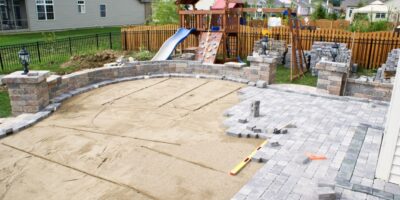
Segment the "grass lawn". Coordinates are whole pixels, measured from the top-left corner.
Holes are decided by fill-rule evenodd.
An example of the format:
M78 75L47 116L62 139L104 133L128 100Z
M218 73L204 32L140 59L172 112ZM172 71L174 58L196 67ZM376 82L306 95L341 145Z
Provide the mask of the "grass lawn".
M9 96L7 92L5 91L1 91L0 89L0 118L2 118L7 117L11 115L11 108Z
M56 74L61 75L68 74L79 70L79 67L75 66L61 67L62 64L68 60L68 58L66 58L66 59L62 61L50 62L43 63L30 66L30 70L45 70L56 73Z
M377 70L378 69L372 69L358 68L357 70L357 74L361 76L374 76L376 74Z
M8 45L26 43L41 41L45 41L46 37L41 32L38 32L34 33L26 33L4 34L0 35L0 42L1 46L6 45ZM121 28L119 27L106 27L102 28L95 28L75 29L71 30L61 31L54 32L56 37L56 39L66 38L70 37L86 35L93 35L99 33L120 32Z
M291 81L290 80L290 69L285 67L281 65L280 64L277 68L276 78L275 83L278 84L294 84L305 85L309 86L316 87L317 83L317 77L313 77L310 72L307 72L303 78L294 80L293 82Z

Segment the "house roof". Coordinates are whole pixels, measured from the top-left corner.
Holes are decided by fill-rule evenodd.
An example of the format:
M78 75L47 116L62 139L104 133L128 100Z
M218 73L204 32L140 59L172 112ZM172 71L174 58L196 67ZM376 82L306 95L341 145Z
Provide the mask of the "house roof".
M282 3L286 8L286 6L290 6L291 2L291 0L273 0L273 4L277 7L281 7ZM257 5L257 0L247 0L247 2L248 4L253 6Z
M210 8L213 10L217 10L224 9L225 7L225 0L216 0L215 4ZM239 3L229 3L228 7L230 8L234 8L242 1L236 1Z
M380 1L375 1L370 4L366 6L356 9L352 12L357 13L365 13L378 12L387 13L389 11L388 6L384 5L384 3Z
M365 4L368 4L374 1L375 0L343 0L341 3L340 7L346 9L348 7L354 7L359 6L357 5L361 2Z

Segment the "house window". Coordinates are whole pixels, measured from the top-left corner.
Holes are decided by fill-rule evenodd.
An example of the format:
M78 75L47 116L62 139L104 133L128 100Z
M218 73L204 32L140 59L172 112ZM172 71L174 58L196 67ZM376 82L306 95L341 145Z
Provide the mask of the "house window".
M106 5L102 4L100 6L100 17L106 17Z
M85 12L86 14L85 0L79 0L78 2L77 0L78 8L78 13L84 14Z
M54 20L54 5L53 0L36 0L36 4L37 10L38 20Z
M353 12L353 8L352 7L349 11L349 17L351 17Z
M376 13L376 17L374 18L381 19L385 19L386 17L386 13Z
M0 0L0 19L4 20L2 21L0 21L0 27L2 23L5 23L6 25L7 21L5 20L8 20L7 8L4 0Z

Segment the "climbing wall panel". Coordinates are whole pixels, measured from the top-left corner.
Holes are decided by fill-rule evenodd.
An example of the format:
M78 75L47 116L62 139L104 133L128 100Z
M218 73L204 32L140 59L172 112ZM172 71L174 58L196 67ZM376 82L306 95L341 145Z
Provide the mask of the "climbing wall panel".
M198 48L196 54L196 60L201 61L204 63L214 63L216 59L218 53L218 49L220 45L223 35L222 33L218 32L205 32L200 35L199 47Z

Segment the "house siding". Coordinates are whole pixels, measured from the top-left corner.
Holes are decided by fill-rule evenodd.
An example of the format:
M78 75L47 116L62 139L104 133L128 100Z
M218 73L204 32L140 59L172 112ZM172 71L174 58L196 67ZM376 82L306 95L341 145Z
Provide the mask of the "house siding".
M400 122L399 124L400 118L399 112L400 108L400 73L397 72L392 93L392 97L387 116L384 135L381 147L376 173L376 177L383 180L398 184L400 185ZM400 71L400 60L397 66L397 71Z
M66 29L92 27L113 26L137 24L143 24L145 21L145 3L142 3L137 0L86 0L86 13L78 13L77 0L54 0L54 6L55 20L38 20L35 1L31 0L26 0L27 6L27 11L29 22L29 30L32 31L51 30ZM106 17L100 17L100 4L106 4Z
M400 129L399 131L399 135L397 141L398 141L396 147L395 153L392 165L391 172L389 180L390 182L400 184Z

